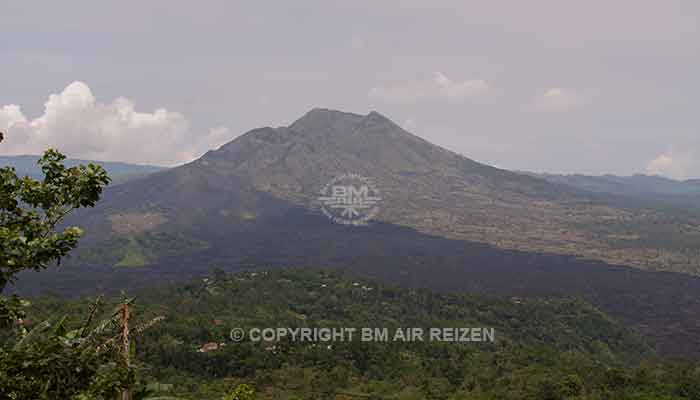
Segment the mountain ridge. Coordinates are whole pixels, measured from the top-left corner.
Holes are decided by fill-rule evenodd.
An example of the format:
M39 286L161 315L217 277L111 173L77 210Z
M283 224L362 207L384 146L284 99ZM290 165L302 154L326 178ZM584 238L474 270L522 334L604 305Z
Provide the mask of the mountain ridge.
M694 179L679 180L657 175L638 174L628 175L602 174L604 175L589 175L577 173L569 174L541 173L536 173L524 171L517 172L547 180L554 183L561 183L581 188L585 190L597 190L605 192L618 193L628 193L633 190L636 194L646 194L681 195L685 194L700 195L700 186L697 186L700 180Z
M145 176L152 173L164 170L167 168L145 164L136 164L114 161L100 161L69 158L64 161L67 166L74 166L80 164L94 163L101 166L105 169L112 180L113 185L122 183ZM42 157L38 155L28 155L4 156L0 155L0 166L9 166L15 168L17 172L20 176L29 176L36 179L42 179L42 173L36 162Z

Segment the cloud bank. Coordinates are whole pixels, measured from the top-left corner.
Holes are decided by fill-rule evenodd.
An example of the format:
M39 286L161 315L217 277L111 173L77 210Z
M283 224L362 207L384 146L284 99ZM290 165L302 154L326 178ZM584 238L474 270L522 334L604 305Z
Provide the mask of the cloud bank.
M40 154L49 147L55 148L71 157L104 161L118 161L164 165L170 166L192 160L208 150L219 146L229 140L231 136L225 127L214 128L205 134L196 134L191 131L189 122L184 115L161 108L149 113L137 111L132 100L120 97L107 104L98 102L91 89L84 82L73 82L60 93L49 95L43 115L31 120L26 117L18 105L7 105L0 107L0 130L6 132L6 139L0 146L0 155Z

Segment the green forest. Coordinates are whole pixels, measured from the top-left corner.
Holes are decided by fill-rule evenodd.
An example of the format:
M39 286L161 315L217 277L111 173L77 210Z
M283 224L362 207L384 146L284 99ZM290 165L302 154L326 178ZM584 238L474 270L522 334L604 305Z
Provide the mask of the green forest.
M500 298L405 289L361 279L340 271L292 269L226 274L220 271L188 284L136 292L132 309L141 321L159 320L134 339L135 385L153 398L218 399L248 387L258 399L333 399L356 398L393 399L700 399L700 367L689 362L660 360L646 341L580 299L542 299ZM285 339L278 341L233 341L229 335L233 328L249 329L272 327L384 327L391 329L413 327L490 327L496 332L496 341L463 343L418 341L326 341L304 342ZM27 311L29 321L61 320L68 326L79 326L94 303L94 298L69 301L46 297L34 300ZM102 302L105 310L119 308L120 300ZM110 318L109 312L97 319Z

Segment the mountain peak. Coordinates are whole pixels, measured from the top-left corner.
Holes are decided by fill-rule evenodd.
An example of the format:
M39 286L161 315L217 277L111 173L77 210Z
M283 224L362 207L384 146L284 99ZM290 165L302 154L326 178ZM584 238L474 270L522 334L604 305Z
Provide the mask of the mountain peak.
M314 108L290 125L289 128L294 131L303 134L307 134L313 132L328 135L346 135L360 128L374 126L399 127L388 118L376 111L372 111L368 114L364 115L336 110L323 108Z
M331 109L317 107L312 109L306 113L300 118L293 123L290 127L300 123L316 122L320 121L337 120L358 120L363 118L363 115L352 113Z
M362 120L378 122L387 122L394 123L390 119L376 111L372 111L368 114L364 115L337 110L324 108L313 108L292 124L290 128L295 125L321 121L335 121L358 122Z
M292 131L305 136L333 136L344 135L355 130L367 116L335 110L320 108L314 108L289 126Z
M378 112L373 110L366 116L366 119L380 120L385 121L390 121L391 123L391 120Z
M312 143L313 148L333 142L338 146L343 147L346 152L351 151L353 147L347 141L359 141L366 144L366 137L371 136L375 138L375 151L388 145L387 140L392 141L402 136L412 136L386 117L376 111L372 111L368 114L364 115L325 108L313 108L287 127L272 128L268 127L254 129L228 143L221 146L219 150L208 152L206 157L233 157L237 159L247 159L254 147L270 144L279 145L283 143L299 142ZM384 142L376 142L379 138L383 138Z
M366 126L384 126L389 127L393 129L402 129L396 124L392 120L376 111L371 111L368 115L364 117L363 121Z

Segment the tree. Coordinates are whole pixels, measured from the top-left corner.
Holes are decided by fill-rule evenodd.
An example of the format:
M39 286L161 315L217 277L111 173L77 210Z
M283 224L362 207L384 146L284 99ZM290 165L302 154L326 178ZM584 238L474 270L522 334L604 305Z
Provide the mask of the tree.
M110 181L104 169L96 164L81 165L66 169L62 162L66 157L54 150L48 150L38 162L45 177L40 181L27 177L18 177L14 169L10 167L0 168L0 293L4 290L7 284L12 282L18 272L25 270L41 270L54 263L59 263L77 244L82 232L78 227L69 227L58 232L57 225L71 212L82 207L92 207L99 199L103 189Z
M79 208L94 206L110 179L103 168L94 164L66 168L63 164L65 156L50 148L38 162L45 177L40 181L27 177L19 177L14 169L9 167L0 168L0 294L19 272L26 270L42 270L53 264L58 264L77 244L82 232L78 227L69 227L59 230L58 226L69 213ZM0 326L6 329L19 326L16 337L3 341L0 351L0 393L13 399L72 399L88 392L93 399L115 393L119 388L119 384L132 375L128 368L123 368L117 363L110 363L110 348L99 342L106 332L107 324L101 324L89 332L91 317L81 329L69 331L61 321L53 326L47 321L27 331L21 323L23 302L17 295L9 298L0 295ZM5 135L0 134L0 143Z

